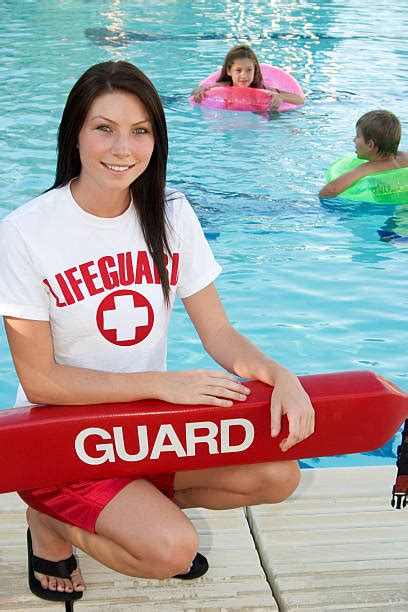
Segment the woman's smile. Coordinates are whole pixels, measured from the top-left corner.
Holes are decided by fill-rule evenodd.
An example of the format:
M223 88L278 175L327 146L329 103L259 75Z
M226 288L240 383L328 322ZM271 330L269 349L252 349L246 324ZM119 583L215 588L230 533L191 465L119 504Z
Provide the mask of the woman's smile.
M112 164L104 162L101 162L102 165L109 170L115 173L123 174L128 171L135 167L136 164L126 165L122 165Z

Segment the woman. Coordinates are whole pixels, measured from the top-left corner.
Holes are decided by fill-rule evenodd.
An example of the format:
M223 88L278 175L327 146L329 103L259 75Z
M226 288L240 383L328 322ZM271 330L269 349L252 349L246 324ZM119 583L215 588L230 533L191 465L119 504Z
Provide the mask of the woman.
M182 194L166 188L167 136L164 113L157 92L144 73L124 61L100 63L88 69L70 91L59 129L56 179L52 189L7 216L1 225L0 300L11 351L22 388L16 404L83 404L127 401L154 398L178 404L208 404L225 407L246 399L250 390L234 376L261 380L275 387L272 399L272 436L279 434L281 415L287 413L291 433L280 445L284 451L314 432L313 407L296 377L261 352L233 328L227 318L213 283L219 270L192 209ZM73 544L113 570L133 576L162 579L174 576L186 579L200 576L209 568L205 558L197 553L198 539L194 526L180 509L198 506L217 509L280 501L290 495L299 482L298 464L290 461L131 478L118 478L19 492L27 504L30 589L44 599L72 600L80 597L85 586L71 551ZM167 326L175 294L180 296L207 352L226 370L165 372Z

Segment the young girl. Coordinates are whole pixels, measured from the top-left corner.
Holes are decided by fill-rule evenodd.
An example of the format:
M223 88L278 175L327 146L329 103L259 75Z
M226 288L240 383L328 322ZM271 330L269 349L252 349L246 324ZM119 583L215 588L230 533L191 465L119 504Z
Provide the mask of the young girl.
M0 277L0 305L15 366L22 386L17 404L83 404L130 401L154 398L178 404L206 404L225 407L246 399L250 389L236 377L259 379L274 386L271 408L272 436L279 434L282 413L288 415L289 435L281 444L283 452L312 433L314 428L314 409L296 377L253 345L233 328L225 313L213 282L220 272L192 208L182 194L165 186L168 145L165 117L158 94L146 76L130 63L121 61L100 63L88 69L74 86L68 98L59 129L56 179L51 189L7 216L1 224ZM195 528L181 509L199 506L214 509L281 501L291 494L298 484L299 470L295 461L279 462L188 471L135 478L115 478L19 492L28 505L29 583L33 593L45 599L69 601L81 597L85 585L72 552L73 544L113 570L132 576L161 579L172 577L190 579L203 575L209 567L205 558L197 552L198 538ZM181 298L207 352L225 369L166 372L166 341L170 313L176 294Z
M220 75L215 84L204 87L200 86L194 89L192 93L196 102L200 102L203 98L206 90L216 87L230 86L237 87L250 87L267 90L271 97L271 110L277 109L284 102L291 102L295 104L303 104L304 100L302 96L273 88L264 85L261 70L257 56L249 46L243 44L235 47L230 50L224 60Z

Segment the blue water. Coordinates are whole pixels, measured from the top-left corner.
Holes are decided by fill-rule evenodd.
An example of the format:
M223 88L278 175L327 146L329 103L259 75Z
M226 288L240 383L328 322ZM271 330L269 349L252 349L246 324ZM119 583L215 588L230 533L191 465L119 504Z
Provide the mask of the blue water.
M329 162L353 149L354 123L361 114L375 108L387 108L400 116L405 134L400 148L407 150L408 1L376 2L375 13L365 0L276 3L264 0L150 2L73 0L52 3L40 0L1 1L0 6L0 35L3 54L0 69L1 152L2 162L0 217L51 185L54 173L56 132L66 95L78 76L92 63L113 58L133 61L150 76L162 96L168 121L170 141L169 183L188 194L224 272L217 284L232 322L263 349L299 374L373 368L407 391L408 301L407 265L408 243L382 243L376 230L387 229L408 234L408 208L319 200L316 195ZM307 104L301 109L266 119L251 114L203 110L188 103L189 90L220 65L229 47L242 41L252 45L260 60L281 66L298 79L307 95ZM169 354L169 369L213 367L179 303L172 320ZM397 437L377 452L304 462L311 466L384 464L394 462ZM0 339L0 408L13 405L16 379L3 330Z

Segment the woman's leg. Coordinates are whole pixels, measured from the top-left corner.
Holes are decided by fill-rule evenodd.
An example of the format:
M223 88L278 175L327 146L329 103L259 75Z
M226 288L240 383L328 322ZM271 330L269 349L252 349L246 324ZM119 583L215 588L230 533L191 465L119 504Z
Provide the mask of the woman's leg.
M182 472L176 474L174 486L175 493L174 500L180 508L202 507L212 509L225 509L264 503L276 503L282 501L291 495L298 485L300 478L300 471L296 461L286 461L224 467Z
M95 534L29 509L28 520L32 535L34 555L51 560L60 560L70 555L72 545L76 546L107 567L124 574L137 577L165 579L187 571L197 552L198 546L198 536L193 525L175 503L164 495L149 482L144 480L136 480L125 487L113 498L101 512L96 522ZM83 583L73 576L71 581L38 575L43 588L72 591L72 589L81 590Z

